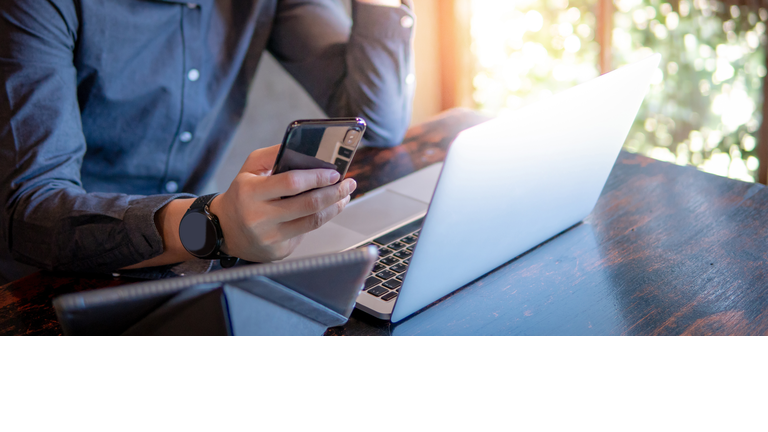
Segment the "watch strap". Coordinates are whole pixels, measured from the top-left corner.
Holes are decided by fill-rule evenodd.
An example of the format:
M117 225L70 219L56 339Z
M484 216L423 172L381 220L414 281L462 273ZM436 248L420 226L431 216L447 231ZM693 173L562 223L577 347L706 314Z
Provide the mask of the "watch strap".
M202 210L209 205L214 198L220 194L214 193L198 197L191 205L188 211Z

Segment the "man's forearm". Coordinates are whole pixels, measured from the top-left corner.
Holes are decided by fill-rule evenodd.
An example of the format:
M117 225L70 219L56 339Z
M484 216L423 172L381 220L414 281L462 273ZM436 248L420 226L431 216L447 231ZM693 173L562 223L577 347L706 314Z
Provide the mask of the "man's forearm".
M400 144L410 121L414 82L411 39L414 25L413 10L408 6L411 2L398 1L390 2L357 1L358 7L353 9L353 25L346 53L346 74L343 84L329 99L329 104L323 108L332 116L357 115L365 118L368 123L368 129L365 136L367 146L388 147Z
M163 253L155 257L127 267L125 269L132 269L165 265L186 261L194 259L194 257L185 250L179 238L179 226L182 218L191 205L194 199L177 199L170 202L155 213L155 225L163 240Z
M351 21L342 6L330 1L304 2L287 0L279 7L270 43L270 50L283 67L304 87L329 117L364 117L368 124L365 136L366 144L379 147L388 147L400 144L410 121L414 83L411 40L415 23L410 1L374 0L354 0Z

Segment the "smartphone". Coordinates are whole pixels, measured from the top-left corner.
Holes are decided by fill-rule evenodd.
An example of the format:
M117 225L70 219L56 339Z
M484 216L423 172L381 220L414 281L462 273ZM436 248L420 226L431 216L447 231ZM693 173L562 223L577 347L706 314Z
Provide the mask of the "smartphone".
M340 182L345 176L366 128L366 122L360 118L337 118L317 120L298 120L291 123L287 129L271 174L275 174L298 169L314 169L319 168L334 169L340 173Z

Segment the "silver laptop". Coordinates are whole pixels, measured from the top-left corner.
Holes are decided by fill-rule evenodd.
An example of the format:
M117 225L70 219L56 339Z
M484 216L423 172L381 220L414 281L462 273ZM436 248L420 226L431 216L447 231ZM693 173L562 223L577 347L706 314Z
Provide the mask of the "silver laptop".
M341 214L319 229L308 234L289 259L345 250L371 243L379 247L380 257L357 300L358 308L376 317L398 322L579 222L592 211L624 142L650 84L650 79L660 60L658 53L635 64L621 68L558 94L462 132L453 143L444 162L430 166L372 191L348 204Z

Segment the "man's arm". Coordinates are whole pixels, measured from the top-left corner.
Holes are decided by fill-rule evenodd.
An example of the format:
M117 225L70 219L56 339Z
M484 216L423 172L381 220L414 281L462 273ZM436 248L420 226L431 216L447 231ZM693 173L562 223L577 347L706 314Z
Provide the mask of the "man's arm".
M72 59L79 26L75 4L70 0L0 1L0 98L0 201L3 205L0 215L0 239L16 260L44 269L77 270L111 270L147 259L162 253L162 239L153 222L155 212L173 199L185 195L136 196L120 194L86 193L82 186L80 171L86 145L82 130L76 87L76 72Z
M214 198L210 205L210 211L219 218L224 238L223 251L228 254L254 262L265 262L284 258L297 247L302 235L321 226L341 212L350 199L350 195L356 187L355 181L349 178L337 184L340 177L338 171L326 169L296 170L274 175L269 175L280 146L274 146L252 152L226 192ZM163 238L164 250L162 254L127 268L131 269L169 264L187 260L192 258L183 247L179 237L179 223L193 200L178 199L169 203L156 214L155 220Z
M384 0L353 0L352 22L336 0L318 0L312 1L289 0L279 2L276 20L269 44L269 50L277 59L302 85L330 117L361 116L369 123L365 137L368 145L383 147L394 146L401 142L410 121L414 84L411 40L414 22L409 0L402 6L400 1Z
M178 237L178 224L189 205L191 194L141 196L112 193L87 193L82 186L80 171L86 149L77 97L76 71L72 60L78 28L77 14L72 0L18 0L0 3L0 95L0 223L0 246L9 250L15 260L44 269L74 271L108 271L173 263L192 258L182 247ZM270 260L283 257L295 247L301 234L321 225L342 210L356 184L350 179L335 185L334 170L313 170L264 176L264 168L274 162L277 147L253 152L228 191L214 200L212 210L221 220L225 238L225 252L251 261ZM278 199L316 188L320 189L285 200Z

